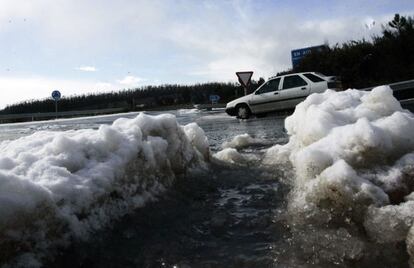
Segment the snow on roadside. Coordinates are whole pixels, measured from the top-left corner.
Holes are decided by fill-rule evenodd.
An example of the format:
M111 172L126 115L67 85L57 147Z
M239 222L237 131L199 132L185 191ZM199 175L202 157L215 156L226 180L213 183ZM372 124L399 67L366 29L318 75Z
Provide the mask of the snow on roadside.
M245 134L238 135L234 137L231 141L227 142L224 142L221 147L224 149L228 148L241 149L250 146L255 145L259 145L266 144L266 142L264 140L256 138L251 137L249 134L245 133Z
M214 158L221 161L221 162L233 165L247 165L255 161L259 161L259 158L253 154L244 154L237 151L236 149L232 148L227 148L218 152L213 155Z
M247 165L254 161L258 161L260 158L253 154L246 154L238 151L250 146L260 145L267 144L264 140L256 138L251 137L248 133L239 135L235 136L231 141L224 142L221 146L223 149L214 154L213 153L213 157L221 162L233 165Z
M200 113L200 110L195 108L191 109L180 109L176 112L181 115L188 114L195 114Z
M97 130L75 130L63 132L40 131L13 141L0 142L0 265L28 267L42 266L42 261L52 255L55 249L66 246L74 239L88 239L92 232L102 228L123 215L155 198L173 183L176 176L184 173L192 168L204 167L209 159L209 145L203 130L194 123L181 127L173 115L150 116L141 114L133 119L118 118L111 126L103 125Z
M358 225L363 226L372 239L382 243L404 241L414 221L413 193L414 189L414 114L402 109L398 101L393 97L392 90L386 86L380 86L369 92L348 89L342 92L329 91L319 94L313 94L297 106L294 113L285 120L285 126L290 137L288 144L274 146L268 150L263 163L272 166L289 163L294 169L295 175L289 205L289 212L297 222L345 220L350 219ZM412 234L407 240L408 248L412 250L414 241Z

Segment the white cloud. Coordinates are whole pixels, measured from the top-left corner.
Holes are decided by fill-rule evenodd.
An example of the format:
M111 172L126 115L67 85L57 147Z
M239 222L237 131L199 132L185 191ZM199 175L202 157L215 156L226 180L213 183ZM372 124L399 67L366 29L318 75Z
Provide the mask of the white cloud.
M0 109L6 108L5 106L28 100L38 100L50 97L53 90L59 90L62 94L62 96L70 96L82 94L97 93L116 91L126 87L132 88L147 80L139 77L131 76L127 76L122 79L111 82L95 80L63 79L58 78L37 76L29 77L4 77L0 76L0 92L2 92L0 100Z
M113 90L115 86L111 83L105 82L97 82L99 83L95 83L96 87L104 90Z
M27 100L40 99L49 98L53 90L59 90L63 96L77 95L85 93L89 93L108 92L120 89L116 84L90 80L75 80L59 79L47 77L0 77L0 91L2 94L0 100L0 109L1 109L8 105Z
M257 76L269 77L279 72L291 68L291 50L304 47L323 44L327 41L332 45L350 40L370 39L372 35L380 32L382 24L392 16L370 17L378 22L367 30L366 23L366 17L338 17L330 19L298 19L297 14L286 12L279 12L276 16L273 10L264 11L260 14L255 13L253 7L255 3L244 1L239 5L234 4L237 14L243 14L235 17L228 16L228 10L218 8L206 10L199 14L194 14L195 19L192 23L180 22L172 23L169 38L176 44L201 63L193 70L188 70L188 74L206 80L236 80L235 72L242 70L253 70Z
M36 34L38 41L45 42L49 47L56 46L72 49L88 49L92 52L106 50L115 44L124 44L125 36L132 41L138 32L140 37L158 31L164 22L164 13L169 10L169 6L174 4L162 0L142 1L128 1L103 3L98 0L85 1L81 0L38 0L34 1L18 0L0 0L0 33L14 30L24 21L24 27L30 28L32 32ZM91 44L99 44L94 46L90 50Z
M87 72L95 72L97 71L96 67L92 66L81 66L74 69Z
M147 80L144 79L139 77L133 76L127 76L120 80L117 80L118 83L124 86L131 87L137 86L139 84Z

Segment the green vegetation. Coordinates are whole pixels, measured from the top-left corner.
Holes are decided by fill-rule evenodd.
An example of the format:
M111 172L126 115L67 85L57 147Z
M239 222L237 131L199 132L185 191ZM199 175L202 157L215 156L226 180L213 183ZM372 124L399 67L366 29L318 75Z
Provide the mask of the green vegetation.
M340 75L344 88L361 88L406 80L414 79L414 19L411 17L406 17L396 14L393 20L383 27L382 32L382 36L374 36L371 41L364 40L356 41L350 41L341 45L336 44L334 47L327 47L323 51L311 53L304 58L297 67L284 73L308 71L315 71L323 73L327 75Z
M205 84L187 85L171 85L147 86L140 88L124 90L115 92L64 97L59 100L59 111L85 110L96 109L119 108L124 108L131 111L143 108L146 109L150 108L175 105L176 106L188 104L198 104L209 103L209 96L213 94L221 96L220 102L225 103L233 99L237 96L242 96L243 92L243 88L239 85L235 83L203 83ZM0 112L0 114L7 114L43 112L55 112L55 102L50 98L48 99L27 101L8 106ZM258 84L253 80L249 91L255 90Z

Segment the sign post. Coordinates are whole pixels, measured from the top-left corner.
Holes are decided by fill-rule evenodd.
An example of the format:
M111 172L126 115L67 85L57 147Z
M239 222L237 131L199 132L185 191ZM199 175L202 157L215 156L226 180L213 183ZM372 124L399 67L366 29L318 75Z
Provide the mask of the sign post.
M57 90L54 90L52 93L52 97L55 101L55 106L56 120L57 118L57 114L58 110L57 105L58 99L59 101L61 97L61 93Z
M214 104L217 104L220 99L220 96L218 95L210 95L209 98L211 102L212 106Z
M236 72L236 74L240 83L244 88L244 95L247 95L248 90L248 86L250 85L251 78L253 74L253 71L244 71L242 72Z
M319 52L325 50L323 49L327 49L327 45L318 45L320 46L315 46L297 49L292 50L291 52L292 66L293 68L297 67L302 59L307 55L314 52Z

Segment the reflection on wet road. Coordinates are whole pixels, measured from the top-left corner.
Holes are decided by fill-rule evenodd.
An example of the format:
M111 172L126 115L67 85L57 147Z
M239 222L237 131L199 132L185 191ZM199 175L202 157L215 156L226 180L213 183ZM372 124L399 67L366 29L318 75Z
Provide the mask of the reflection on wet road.
M286 189L277 182L277 178L258 169L244 168L233 169L214 166L209 172L196 174L184 178L180 178L168 194L157 202L152 203L117 222L108 230L97 235L93 242L75 245L52 266L57 267L104 267L192 267L270 267L274 262L274 245L285 233L285 225L281 223L276 224L274 217L278 209L283 208Z
M290 223L286 210L291 187L288 183L290 179L284 168L279 166L268 167L260 165L265 149L275 144L283 144L287 142L287 136L284 129L284 117L272 116L247 120L239 120L228 116L221 111L211 112L174 112L181 125L195 122L203 129L210 142L210 148L213 154L223 149L221 144L231 141L234 137L247 133L253 138L264 142L238 148L238 152L249 157L249 161L237 164L228 163L213 159L207 170L194 170L184 176L178 177L172 187L163 196L130 214L110 223L108 227L96 232L92 238L85 242L76 241L56 254L55 258L46 263L45 267L385 267L406 267L408 257L404 250L405 244L396 244L389 248L385 245L379 245L367 240L365 235L358 226L334 224L323 226L295 226ZM13 139L43 130L54 131L95 128L102 124L111 124L116 116L87 119L76 119L44 123L32 123L2 126L0 140ZM135 117L136 113L122 116Z

